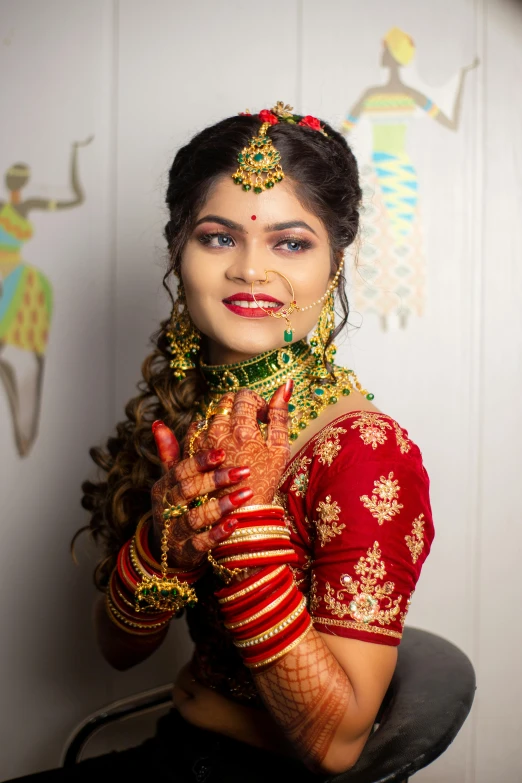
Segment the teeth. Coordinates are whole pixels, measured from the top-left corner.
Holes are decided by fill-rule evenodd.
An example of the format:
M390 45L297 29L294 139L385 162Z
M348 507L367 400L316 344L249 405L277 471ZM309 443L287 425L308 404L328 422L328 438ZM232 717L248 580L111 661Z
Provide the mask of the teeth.
M230 300L230 303L240 307L254 309L258 307L256 303L252 301L250 302L243 300ZM272 308L276 308L280 306L276 303L270 301L258 300L259 304L265 309Z

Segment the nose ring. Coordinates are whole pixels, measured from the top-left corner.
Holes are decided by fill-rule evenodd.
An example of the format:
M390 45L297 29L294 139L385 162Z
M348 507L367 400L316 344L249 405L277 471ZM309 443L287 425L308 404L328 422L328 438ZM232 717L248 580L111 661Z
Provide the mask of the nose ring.
M273 309L269 310L262 307L256 298L254 291L254 281L251 282L251 293L254 301L261 310L268 315L275 318L281 318L285 319L286 327L284 334L284 341L291 344L293 337L293 331L289 317L293 312L301 309L296 303L294 291L291 281L282 273L276 270L265 270L265 279L259 282L260 285L265 285L269 283L268 275L271 273L277 274L285 280L290 288L291 292L291 301L288 307L283 307L275 313Z

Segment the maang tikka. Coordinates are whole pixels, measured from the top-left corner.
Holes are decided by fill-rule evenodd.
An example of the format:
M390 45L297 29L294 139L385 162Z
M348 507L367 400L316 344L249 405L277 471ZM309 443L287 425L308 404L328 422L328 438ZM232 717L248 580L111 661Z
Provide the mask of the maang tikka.
M178 294L175 302L166 336L169 343L169 351L171 355L170 367L173 371L174 376L179 380L185 378L188 371L195 368L201 341L201 334L192 322L188 310L183 285L180 279L178 287Z

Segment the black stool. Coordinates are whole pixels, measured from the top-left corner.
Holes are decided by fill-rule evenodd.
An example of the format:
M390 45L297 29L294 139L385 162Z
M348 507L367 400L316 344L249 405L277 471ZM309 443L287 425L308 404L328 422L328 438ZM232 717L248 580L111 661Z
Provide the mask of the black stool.
M428 765L444 752L456 736L470 711L476 686L474 670L468 658L453 644L434 634L414 628L406 628L399 649L398 663L393 678L378 715L375 729L370 736L356 765L348 772L326 779L331 783L405 783L415 772ZM91 737L105 726L115 722L153 712L169 706L172 686L168 685L120 700L93 714L77 727L67 742L63 755L63 767L69 767L80 761L82 751Z

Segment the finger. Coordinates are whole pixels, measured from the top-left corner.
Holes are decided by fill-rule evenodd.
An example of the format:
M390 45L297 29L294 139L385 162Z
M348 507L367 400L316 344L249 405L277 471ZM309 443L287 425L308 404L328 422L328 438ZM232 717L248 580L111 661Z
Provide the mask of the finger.
M216 421L229 424L228 420L233 407L235 395L231 392L227 392L215 405L214 403L212 410L217 411L212 416L212 421L216 423Z
M197 451L194 456L183 460L176 465L172 471L173 483L178 483L197 476L207 471L213 470L224 461L226 454L223 449L203 449Z
M253 433L257 427L257 423L258 419L263 420L266 416L267 405L264 399L255 392L246 388L242 388L236 393L232 413L232 419L231 423L232 427L246 427L248 432Z
M288 405L293 389L293 380L289 379L286 383L277 389L270 401L268 408L267 446L274 448L288 448Z
M219 543L227 539L237 527L239 520L235 518L229 518L214 526L210 531L193 536L192 545L198 553L209 551Z
M179 460L180 450L179 444L174 433L160 420L155 420L152 425L152 429L159 457L164 471L168 471Z
M204 527L214 524L224 516L228 516L241 506L248 502L253 497L253 491L248 487L236 490L219 498L212 498L206 503L194 509L192 509L180 519L179 525L185 525L184 532L190 535Z
M236 484L247 478L250 474L250 469L244 465L243 467L221 468L211 472L203 473L180 482L175 485L173 489L169 491L167 498L173 505L182 504L192 500L201 495L208 494L220 489Z

